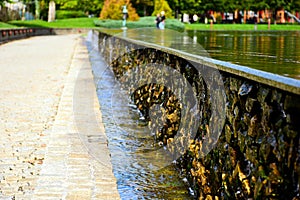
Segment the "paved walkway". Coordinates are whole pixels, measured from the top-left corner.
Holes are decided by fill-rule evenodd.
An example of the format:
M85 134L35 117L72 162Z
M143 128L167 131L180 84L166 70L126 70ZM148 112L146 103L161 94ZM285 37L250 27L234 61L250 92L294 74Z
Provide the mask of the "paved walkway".
M95 91L87 50L80 35L62 35L60 36L51 36L35 37L28 39L11 42L0 46L0 138L0 199L119 199L115 177L113 176L104 128L101 122L101 114Z

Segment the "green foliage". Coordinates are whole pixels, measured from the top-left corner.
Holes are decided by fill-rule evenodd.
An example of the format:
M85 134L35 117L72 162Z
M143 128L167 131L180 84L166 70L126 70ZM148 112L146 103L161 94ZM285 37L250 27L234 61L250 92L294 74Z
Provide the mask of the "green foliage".
M87 14L92 14L99 15L100 11L101 10L103 6L104 0L55 0L55 2L57 6L57 10L66 10L81 11ZM40 0L41 12L45 13L43 14L44 18L46 18L48 7L50 0Z
M216 11L225 11L225 7L224 7L226 1L226 4L228 6L230 6L229 1L233 2L233 0L225 1L227 0L202 0L199 6L200 10L204 12L211 10ZM239 1L235 2L238 3L238 2ZM235 10L235 8L232 9Z
M99 15L104 3L104 0L80 0L77 6L78 6L78 9L84 12L88 12L90 14L94 14L98 16L99 16Z
M100 19L109 19L118 20L122 19L123 15L122 10L123 12L123 6L126 5L128 12L128 20L135 21L139 19L139 17L136 12L135 8L133 8L133 7L129 0L105 0L103 8L100 14Z
M64 10L74 10L76 9L78 4L78 0L56 0L56 3L59 7L59 9Z
M181 12L182 13L186 13L190 14L199 13L200 9L199 11L200 2L202 2L202 0L168 0L169 5L171 6L172 10L177 10Z
M57 10L56 13L56 19L63 19L74 18L87 17L85 13L81 11L64 10L63 10Z
M122 26L122 20L115 20L109 19L105 19L103 20L95 20L94 22L95 26L97 26L105 28L121 28ZM127 24L128 26L128 23Z
M132 0L133 7L135 7L139 16L148 16L152 14L154 5L154 1L152 0Z
M166 18L172 18L172 10L169 5L167 1L165 0L155 0L154 3L154 10L152 14L152 16L156 16L159 12L160 14L162 10L163 12L164 10Z
M129 21L126 25L129 28L136 28L151 27L156 28L155 19L156 18L152 16L150 17L141 17L138 21L132 22ZM95 20L95 25L100 27L109 28L121 28L122 26L122 20ZM179 21L175 19L171 19L167 18L166 21L166 28L175 30L182 31L184 30L184 24Z
M184 24L179 21L176 19L167 19L166 22L166 26L164 26L168 29L171 29L179 31L184 31L185 29L185 28Z

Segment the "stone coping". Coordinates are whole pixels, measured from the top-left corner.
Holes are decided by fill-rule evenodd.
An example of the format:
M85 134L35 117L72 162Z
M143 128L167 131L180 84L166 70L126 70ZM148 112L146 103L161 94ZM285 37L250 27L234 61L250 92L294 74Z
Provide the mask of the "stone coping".
M216 68L221 71L236 75L254 81L292 93L300 95L300 80L290 78L268 72L263 71L236 64L201 56L192 54L179 50L167 47L152 43L142 41L120 36L121 35L115 36L111 33L117 33L101 29L95 29L95 30L127 41L131 43L146 47L156 49L168 53L172 54L185 59L196 63L203 64L210 67Z
M39 28L8 28L0 29L0 44L19 39L22 39L34 36L50 35L54 35L73 34L77 34L86 33L91 29L81 28L47 28L41 27Z

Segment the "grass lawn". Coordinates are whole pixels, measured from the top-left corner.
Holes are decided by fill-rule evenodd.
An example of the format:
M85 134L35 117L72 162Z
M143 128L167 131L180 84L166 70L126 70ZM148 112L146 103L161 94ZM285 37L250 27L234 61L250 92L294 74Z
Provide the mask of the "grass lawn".
M11 25L6 23L0 22L0 29L7 28L15 28L18 26Z
M49 22L40 20L20 21L22 20L15 21L11 21L7 23L10 25L12 25L20 27L36 27L55 28L90 28L95 27L94 20L99 18L74 18L70 19L63 19L57 20L53 22ZM1 29L1 25L0 27Z
M210 24L185 24L185 29L188 30L254 30L254 24L213 24L213 27L211 28ZM277 25L271 24L270 29L271 30L281 30L279 31L286 30L296 30L300 31L300 25L298 24L283 24ZM257 26L257 30L259 31L264 30L268 30L268 25L266 24L258 24Z
M24 21L19 20L17 21L12 21L5 23L0 22L0 29L6 28L29 27L34 27L57 28L93 28L97 26L109 28L114 28L122 26L122 20L100 20L97 18L72 18L70 19L60 19L53 22L48 22L40 20ZM185 30L254 30L254 24L213 24L212 29L211 29L210 24L185 24L184 26L176 20L172 19L167 21L166 28L177 29L183 29L185 26ZM128 28L136 28L154 26L154 17L141 17L139 21L135 22L127 22ZM296 30L300 31L300 24L283 24L277 25L271 24L270 30ZM268 24L257 24L257 31L268 30Z

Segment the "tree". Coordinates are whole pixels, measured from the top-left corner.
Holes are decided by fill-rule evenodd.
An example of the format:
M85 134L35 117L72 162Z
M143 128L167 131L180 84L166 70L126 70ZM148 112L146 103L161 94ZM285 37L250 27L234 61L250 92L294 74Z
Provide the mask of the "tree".
M51 22L55 20L56 8L56 6L55 1L51 0L49 3L49 7L48 18L48 22Z
M172 18L172 10L169 5L167 1L165 0L155 0L154 5L154 10L152 14L154 16L156 16L159 12L160 14L162 10L163 11L165 12L165 16L168 18Z
M56 0L56 4L58 5L58 9L63 10L76 10L78 5L79 0Z
M40 18L40 2L37 0L35 0L35 18L38 19Z
M135 9L132 5L129 0L105 0L103 8L100 14L100 19L113 19L118 20L122 19L123 13L122 15L123 6L125 5L127 6L128 14L128 20L134 21L139 19L139 17L137 14Z
M86 13L99 15L104 3L104 0L78 0L77 7L77 8L75 9L80 10Z
M202 0L199 7L200 7L200 10L209 11L211 10L216 11L223 11L225 10L224 6L225 2L225 0Z
M176 12L175 14L184 13L192 14L201 12L200 7L202 0L168 0L169 4L172 7L170 8Z
M223 0L223 4L222 6L224 10L224 12L233 12L238 9L238 10L242 10L244 9L242 5L243 1L235 0Z
M267 1L261 0L263 1L257 1L253 2L252 6L251 7L252 10L257 11L266 9L268 6L266 2Z
M135 8L136 8L137 12L140 16L144 16L151 15L152 11L153 13L153 8L154 4L153 0L133 0L132 3Z
M299 13L300 9L300 1L298 0L291 0L291 4L290 9L292 11L298 11Z
M285 0L285 4L282 6L285 10L292 11L300 11L300 0Z

